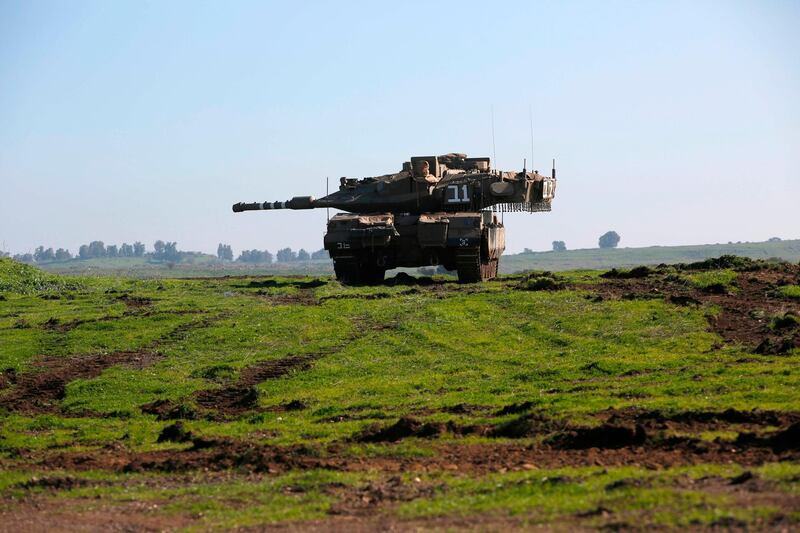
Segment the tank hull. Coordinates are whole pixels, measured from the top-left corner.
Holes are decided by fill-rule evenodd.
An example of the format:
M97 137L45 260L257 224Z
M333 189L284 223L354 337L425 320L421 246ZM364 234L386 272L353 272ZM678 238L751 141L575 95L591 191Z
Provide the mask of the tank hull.
M496 277L500 258L505 248L505 228L490 211L471 212L443 212L397 215L390 213L364 214L338 214L329 220L324 246L333 259L337 279L347 284L370 284L382 281L386 270L401 267L417 267L439 265L457 272L461 282L480 282Z

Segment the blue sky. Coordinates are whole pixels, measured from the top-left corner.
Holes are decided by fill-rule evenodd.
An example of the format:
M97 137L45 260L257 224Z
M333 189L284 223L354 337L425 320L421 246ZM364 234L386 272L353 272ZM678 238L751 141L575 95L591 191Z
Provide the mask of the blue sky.
M0 0L0 245L13 252L26 252L38 245L76 247L95 238L107 242L177 240L181 249L214 251L219 241L241 248L321 248L326 213L309 211L232 214L229 206L236 201L284 200L295 195L324 195L325 179L393 172L410 156L462 151L474 156L492 155L491 112L493 106L498 167L517 170L530 155L529 108L535 121L534 167L546 171L555 156L560 180L553 213L506 215L509 251L549 249L551 240L565 240L569 248L594 247L600 234L612 228L622 235L621 247L800 237L800 3L790 1L734 2L321 2L49 2Z

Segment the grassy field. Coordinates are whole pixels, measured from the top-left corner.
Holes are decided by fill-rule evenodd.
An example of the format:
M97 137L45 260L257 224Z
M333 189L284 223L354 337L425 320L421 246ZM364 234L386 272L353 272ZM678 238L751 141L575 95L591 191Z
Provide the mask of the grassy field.
M504 255L501 261L501 271L506 274L532 270L567 271L581 269L604 269L648 265L686 263L724 255L734 255L756 259L777 258L794 262L800 261L800 239L771 242L681 246L658 246L641 248L599 249L582 249L559 252L535 252ZM78 260L43 263L41 267L50 272L66 275L103 277L164 278L213 277L245 275L295 275L324 276L333 274L331 260L317 260L259 265L235 262L220 262L210 255L196 255L191 261L174 264L150 261L146 258L125 258ZM412 273L415 269L402 269Z
M532 269L563 271L579 269L604 269L645 265L688 263L725 255L733 255L755 259L763 259L778 258L793 262L800 261L800 240L785 240L772 242L713 244L678 246L657 246L637 248L596 249L580 249L561 252L534 252L504 256L502 260L502 271L508 273L512 273Z
M137 279L117 277L63 277L0 259L0 530L97 529L211 530L266 525L305 529L395 529L671 528L795 529L800 521L800 266L727 258L698 265L609 272L583 270L553 274L536 272L471 286L437 278L367 287L345 287L327 277L252 276L208 279Z

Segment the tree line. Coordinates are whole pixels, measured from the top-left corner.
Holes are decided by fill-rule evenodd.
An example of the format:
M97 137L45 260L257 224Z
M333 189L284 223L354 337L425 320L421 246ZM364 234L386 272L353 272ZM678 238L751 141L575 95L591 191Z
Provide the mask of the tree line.
M137 240L134 244L123 243L119 245L111 244L107 245L102 241L97 240L80 246L77 254L73 254L67 249L38 246L33 253L27 253L13 255L13 259L21 262L32 263L41 263L57 261L99 259L97 258L120 258L139 257L154 261L160 261L176 263L195 253L191 252L179 251L177 242L158 240L154 242L152 251L147 251L145 245ZM246 263L270 264L274 262L284 263L329 258L328 251L321 249L310 253L302 248L296 252L287 247L277 251L275 256L267 250L242 250L236 261ZM217 258L224 261L234 261L234 254L231 246L220 243L217 250ZM6 252L0 251L0 257L11 256Z
M326 259L330 257L327 251L322 249L310 253L302 248L296 252L289 247L278 250L274 256L269 250L242 250L236 260L238 262L249 263L270 264L274 262L283 263L313 260ZM224 261L233 261L234 255L231 245L219 243L217 251L217 258Z

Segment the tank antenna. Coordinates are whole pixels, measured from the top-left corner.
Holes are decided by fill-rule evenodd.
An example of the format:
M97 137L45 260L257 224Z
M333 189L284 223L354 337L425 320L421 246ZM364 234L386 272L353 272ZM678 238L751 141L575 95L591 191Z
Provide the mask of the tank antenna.
M330 177L326 176L326 198L329 194L329 178ZM327 207L326 208L326 212L327 222L330 222L329 209L331 208Z
M554 179L556 178L555 157L554 159L553 157L552 163L551 178Z
M493 156L493 160L495 167L497 166L496 153L495 134L494 121L494 117L493 106L492 104L490 108L491 112L491 124L492 136Z
M534 133L532 115L532 105L529 105L529 116L530 128L531 150L531 162L532 168L536 169L534 162Z

